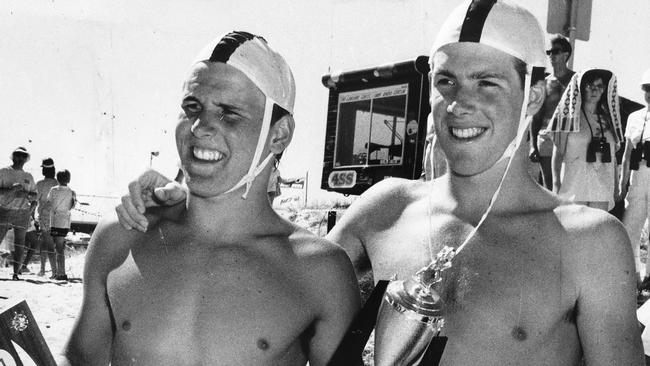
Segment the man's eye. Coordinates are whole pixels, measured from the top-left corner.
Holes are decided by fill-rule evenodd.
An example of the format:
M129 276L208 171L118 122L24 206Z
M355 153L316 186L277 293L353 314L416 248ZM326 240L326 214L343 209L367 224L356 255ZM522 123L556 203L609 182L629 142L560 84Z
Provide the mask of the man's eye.
M444 78L434 79L434 83L436 87L440 87L451 86L455 85L454 81L450 79Z
M183 110L188 114L193 114L200 113L201 111L201 106L197 104L191 103L193 104L186 104L182 106Z
M499 85L495 83L488 80L479 80L478 85L481 87L494 87Z

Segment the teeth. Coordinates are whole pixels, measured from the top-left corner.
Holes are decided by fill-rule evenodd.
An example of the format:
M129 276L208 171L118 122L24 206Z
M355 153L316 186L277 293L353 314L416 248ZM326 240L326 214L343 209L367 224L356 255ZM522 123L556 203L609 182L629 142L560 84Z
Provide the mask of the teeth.
M194 157L195 157L202 160L213 161L218 161L222 159L223 158L223 154L218 151L214 150L202 149L194 146L193 151Z
M475 137L479 135L486 130L484 129L486 128L479 128L473 127L475 128L451 128L452 135L458 138L465 139L469 139Z

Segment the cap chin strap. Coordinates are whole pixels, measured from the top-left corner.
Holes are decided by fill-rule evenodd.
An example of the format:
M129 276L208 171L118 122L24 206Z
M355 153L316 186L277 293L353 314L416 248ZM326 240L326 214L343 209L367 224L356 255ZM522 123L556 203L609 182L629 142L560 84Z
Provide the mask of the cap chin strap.
M532 67L527 65L527 72L525 76L524 91L524 96L520 116L517 134L516 136L503 153L497 162L497 163L505 159L509 159L505 170L485 212L482 216L477 225L473 229L461 245L456 249L456 253L460 252L476 233L489 214L496 200L511 166L515 153L515 152L520 145L527 130L528 125L526 117L530 93L530 84L532 76Z
M272 152L258 165L256 165L261 156L269 133L272 115L273 107L275 103L272 99L266 96L266 100L265 105L261 131L259 136L257 145L248 173L241 178L239 182L230 189L220 195L224 195L234 191L245 185L246 187L241 199L246 199L250 189L254 180L264 169L274 155Z

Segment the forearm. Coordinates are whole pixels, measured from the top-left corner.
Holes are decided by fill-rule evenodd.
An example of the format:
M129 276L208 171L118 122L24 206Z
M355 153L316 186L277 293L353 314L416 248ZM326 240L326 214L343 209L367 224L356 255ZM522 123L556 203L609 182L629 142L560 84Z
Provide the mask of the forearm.
M561 165L563 161L564 157L557 145L554 145L553 149L552 158L552 174L553 188L553 192L558 193L560 189L561 185L561 181L560 177L561 173Z

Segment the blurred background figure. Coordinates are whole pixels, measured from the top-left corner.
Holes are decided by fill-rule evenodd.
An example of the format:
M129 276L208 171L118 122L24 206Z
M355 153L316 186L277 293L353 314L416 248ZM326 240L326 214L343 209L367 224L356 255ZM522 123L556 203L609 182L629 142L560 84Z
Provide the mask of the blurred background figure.
M271 172L267 186L267 192L270 203L272 205L275 198L281 195L281 184L287 184L300 183L302 179L286 179L282 178L279 169L279 163L282 153L275 156Z
M31 174L23 170L23 165L29 161L30 155L24 147L18 147L11 154L12 165L4 168L0 169L0 238L4 238L8 230L13 229L14 238L12 251L13 263L13 274L12 279L17 280L22 264L22 255L25 244L26 231L28 227L32 207L36 201L36 185Z
M551 161L553 149L553 144L551 136L546 131L548 125L561 98L571 79L575 72L567 67L567 63L572 53L572 48L570 42L561 35L557 34L551 37L551 48L546 53L552 66L552 73L545 78L546 95L543 106L540 110L533 118L530 129L531 135L531 145L530 160L540 165L540 173L539 182L548 189L552 191L552 168Z
M553 191L564 197L578 203L608 211L614 207L615 201L620 200L618 185L618 167L615 156L623 138L615 76L611 71L600 69L591 69L573 76L554 113L548 131L554 132L553 139L552 171L553 177Z
M47 197L52 187L58 185L55 175L55 166L52 158L44 158L41 165L44 178L36 183L37 193L37 219L40 229L40 241L39 245L40 251L40 258L41 266L38 275L45 276L46 262L48 258L52 272L52 276L55 276L56 261L53 237L50 234L51 225L50 218L51 207L47 201Z
M641 77L641 89L643 90L646 107L631 114L628 118L625 134L626 142L622 163L622 172L619 185L622 197L626 199L626 209L623 217L623 221L631 241L634 253L638 280L642 274L645 278L641 287L650 289L650 261L646 261L645 271L641 271L642 266L639 257L642 228L650 216L650 126L647 126L649 118L650 104L650 68Z
M76 203L76 193L68 187L71 177L69 170L63 170L56 173L56 178L59 184L51 189L47 197L47 201L51 206L51 228L50 233L54 240L56 255L56 270L53 275L55 280L67 280L67 276L65 272L65 237L69 231L71 222L70 212Z

